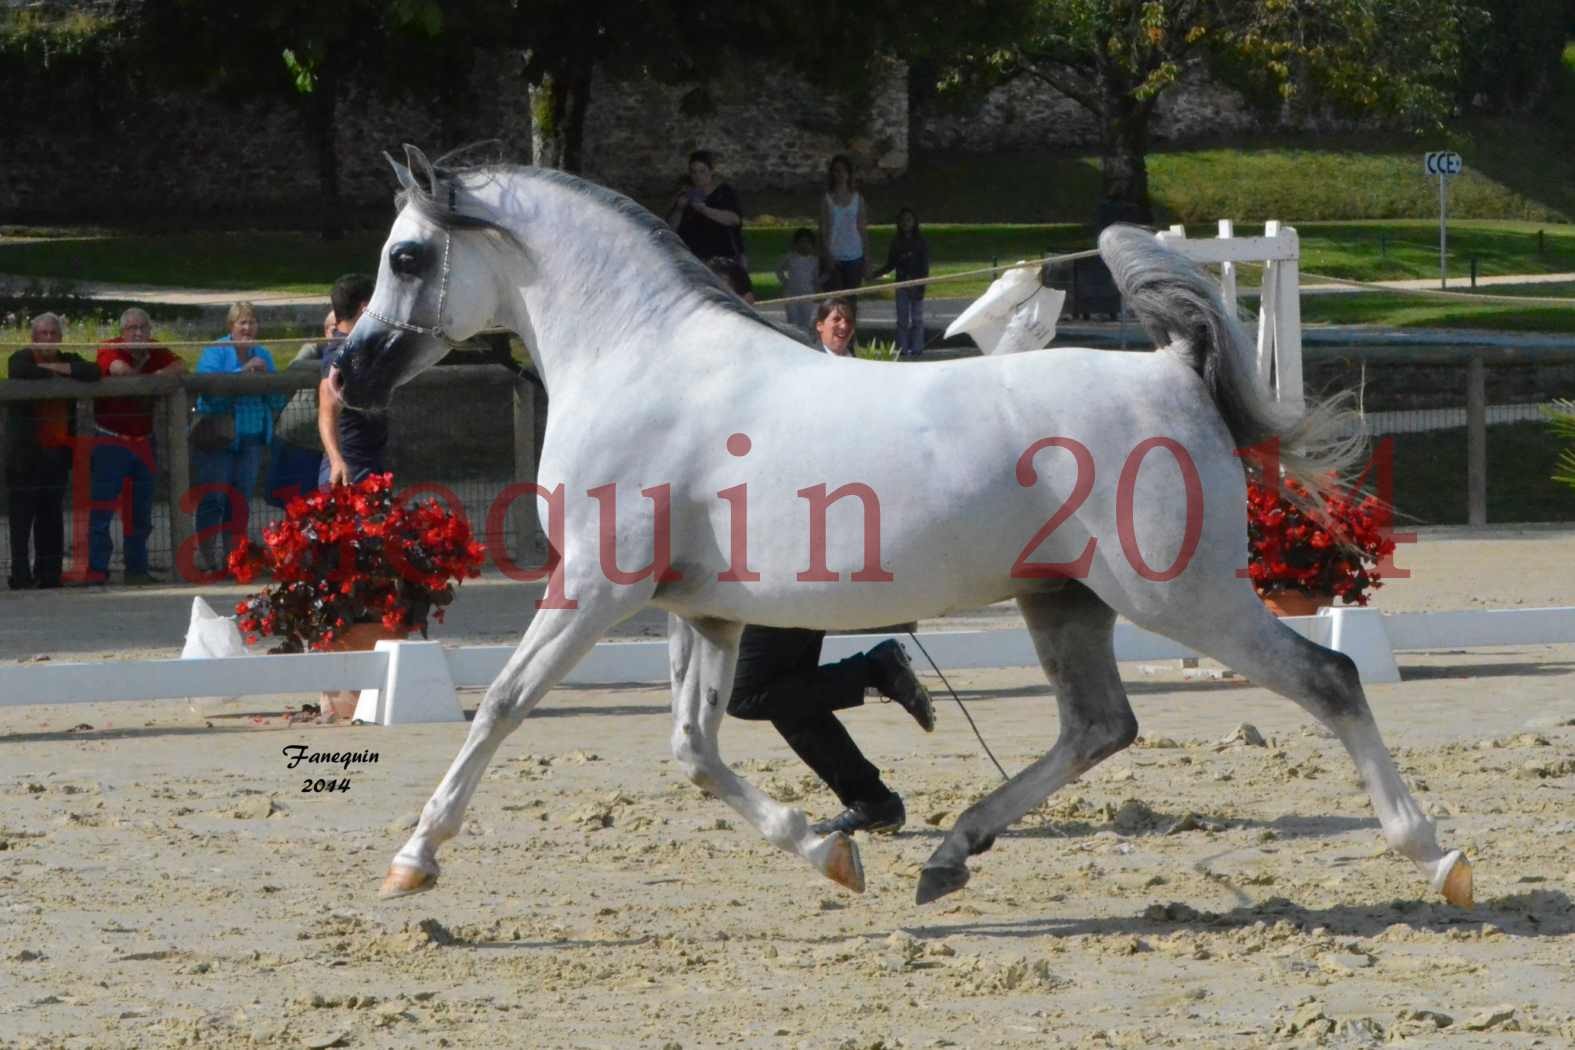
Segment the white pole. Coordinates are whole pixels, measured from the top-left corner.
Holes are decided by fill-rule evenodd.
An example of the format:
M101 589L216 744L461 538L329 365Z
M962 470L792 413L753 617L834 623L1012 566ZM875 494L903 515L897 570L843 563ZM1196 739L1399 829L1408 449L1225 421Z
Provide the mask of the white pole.
M1446 176L1440 167L1439 181L1440 219L1440 289L1447 289L1446 248Z
M1236 276L1233 261L1227 260L1221 264L1221 283L1222 295L1227 312L1233 318L1237 316L1238 306ZM1218 238L1229 239L1233 237L1233 220L1221 218L1218 222Z

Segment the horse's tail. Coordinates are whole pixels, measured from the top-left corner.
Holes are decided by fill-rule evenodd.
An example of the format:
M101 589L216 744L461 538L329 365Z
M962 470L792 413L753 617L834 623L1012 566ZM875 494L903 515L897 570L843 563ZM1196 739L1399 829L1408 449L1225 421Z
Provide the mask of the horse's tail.
M1126 301L1162 352L1181 357L1199 373L1238 446L1242 449L1274 443L1284 472L1320 495L1334 488L1365 453L1365 439L1347 393L1311 405L1304 411L1275 400L1257 379L1256 351L1239 322L1226 311L1217 286L1197 265L1137 226L1108 226L1099 239L1099 249ZM1259 457L1243 457L1250 473L1263 466Z

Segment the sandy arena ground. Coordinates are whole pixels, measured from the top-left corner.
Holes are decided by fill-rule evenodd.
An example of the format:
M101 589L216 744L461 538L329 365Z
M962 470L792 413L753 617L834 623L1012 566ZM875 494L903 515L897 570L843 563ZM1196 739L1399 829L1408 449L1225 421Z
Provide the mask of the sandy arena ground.
M1343 751L1287 701L1247 684L1165 666L1122 665L1144 740L1057 796L974 861L967 889L921 910L912 903L918 868L959 811L999 781L951 699L937 695L941 725L926 737L892 704L849 713L849 728L908 801L909 825L900 836L860 840L869 891L854 897L768 846L721 803L701 797L669 760L665 689L560 689L498 752L434 893L380 903L376 884L465 733L459 725L401 728L285 725L279 712L301 698L259 697L196 712L186 702L0 707L0 1047L804 1047L809 1048L1267 1046L1572 1047L1575 1032L1575 645L1401 655L1404 683L1368 690L1381 727L1447 845L1465 848L1477 868L1477 909L1453 911L1381 844L1369 804ZM1575 531L1435 531L1398 559L1416 574L1381 591L1384 610L1566 605L1575 591ZM0 659L93 659L177 653L192 596L189 590L0 595ZM1020 769L1055 739L1055 708L1037 671L960 672L950 676L1006 767ZM756 784L820 817L836 805L766 726L729 721L723 753ZM515 637L529 607L522 589L486 579L462 592L443 640L488 641ZM378 762L340 773L349 791L304 792L305 768L287 769L286 746L377 751ZM1222 744L1245 721L1268 745ZM995 608L960 618L969 623L1007 622Z

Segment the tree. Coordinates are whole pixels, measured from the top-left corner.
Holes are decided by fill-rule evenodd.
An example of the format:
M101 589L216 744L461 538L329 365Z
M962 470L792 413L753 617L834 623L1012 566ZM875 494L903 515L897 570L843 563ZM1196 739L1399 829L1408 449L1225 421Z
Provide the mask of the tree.
M135 19L136 51L142 65L160 84L177 89L204 89L233 104L267 98L289 103L299 110L320 187L320 226L326 239L342 235L342 202L336 148L340 105L349 82L361 77L390 93L412 91L442 83L453 55L439 46L443 41L461 42L464 31L445 32L445 7L436 0L274 0L256 3L211 4L203 0L146 0Z
M798 13L780 0L741 5L732 0L471 0L472 23L483 28L473 39L474 46L519 51L524 57L522 74L531 87L535 164L581 171L585 119L590 103L594 72L644 77L660 83L702 85L717 74L728 57L751 50L748 42L777 40ZM702 89L691 96L691 106L704 109L708 98Z
M1484 31L1472 34L1466 43L1466 57L1461 95L1465 104L1483 104L1496 111L1523 111L1533 109L1553 98L1553 90L1563 72L1562 56L1566 45L1566 21L1570 5L1564 0L1476 0L1490 15Z
M1462 0L1328 0L1315 4L1268 0L1035 0L1001 5L1002 17L990 21L990 32L959 48L946 43L956 32L931 38L932 53L947 59L941 85L955 90L1027 75L1070 98L1093 114L1100 130L1101 165L1106 197L1145 213L1151 212L1146 163L1152 119L1159 99L1193 66L1205 65L1224 81L1240 86L1269 111L1325 105L1343 114L1377 116L1412 128L1434 123L1449 110L1459 78L1463 42L1485 14Z

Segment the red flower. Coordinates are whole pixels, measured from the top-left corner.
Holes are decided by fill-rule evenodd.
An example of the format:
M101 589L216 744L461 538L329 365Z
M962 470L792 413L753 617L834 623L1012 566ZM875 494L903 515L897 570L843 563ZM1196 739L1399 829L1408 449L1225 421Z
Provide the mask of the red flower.
M235 606L242 630L279 636L284 652L328 648L353 622L381 622L391 630L425 628L429 615L440 621L461 580L479 575L486 548L474 542L468 522L435 502L402 505L394 493L391 474L371 476L354 485L337 485L289 502L285 519L265 529L261 548L243 541L228 561L229 572L240 582L248 582L260 571L270 572L275 583Z
M1377 567L1394 549L1387 509L1375 497L1335 490L1318 499L1293 480L1286 480L1283 489L1248 483L1249 576L1260 595L1293 588L1334 595L1349 603L1366 605L1369 591L1383 585Z

